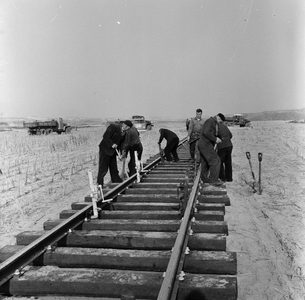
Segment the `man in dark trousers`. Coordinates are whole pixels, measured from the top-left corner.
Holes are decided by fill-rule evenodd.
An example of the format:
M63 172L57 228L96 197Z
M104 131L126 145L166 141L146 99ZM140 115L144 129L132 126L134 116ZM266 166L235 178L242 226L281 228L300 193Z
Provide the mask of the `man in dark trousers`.
M103 136L103 138L99 145L99 167L97 179L97 183L103 187L104 183L104 177L107 173L109 168L111 180L112 183L116 183L123 182L119 175L117 164L117 150L123 138L122 129L122 124L110 124L107 128Z
M130 120L125 120L127 121L124 121L122 127L125 132L125 138L122 149L123 153L122 158L126 158L128 154L129 151L130 155L130 159L128 164L129 172L129 176L131 176L136 173L136 166L135 155L137 155L138 160L141 161L142 154L143 150L143 148L137 128L134 127L132 122ZM134 153L137 152L136 154Z
M179 139L177 135L173 132L167 129L160 128L162 129L159 130L160 134L158 144L161 151L161 144L163 139L167 140L167 144L165 148L164 149L164 154L166 158L167 161L173 161L178 162L179 160L179 158L177 154L177 148L179 143Z
M214 149L215 144L218 144L222 142L218 136L217 138L218 130L218 124L226 119L223 114L219 113L217 116L211 117L205 121L203 127L198 144L198 148L200 153L201 161L201 179L204 183L208 183L215 186L220 186L223 182L219 179L220 165L220 159Z
M221 138L222 142L218 144L217 145L217 153L220 158L221 162L221 164L219 178L223 181L231 182L232 180L232 153L233 145L231 141L231 140L233 136L231 132L227 126L222 122L219 125L218 136Z

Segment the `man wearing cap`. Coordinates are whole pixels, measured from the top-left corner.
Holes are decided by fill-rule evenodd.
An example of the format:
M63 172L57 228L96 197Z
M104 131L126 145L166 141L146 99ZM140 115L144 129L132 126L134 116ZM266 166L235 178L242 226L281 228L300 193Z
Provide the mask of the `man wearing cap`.
M204 183L208 183L215 186L220 186L223 182L219 178L220 166L221 162L219 157L214 149L215 144L218 144L222 142L218 136L217 138L218 132L218 124L226 119L223 114L220 113L215 116L210 118L205 121L203 127L198 144L198 148L200 153L201 161L201 179Z
M196 147L196 141L199 139L200 133L204 124L204 120L202 118L202 111L201 109L197 109L196 112L196 117L191 119L189 122L188 127L187 125L189 144L190 152L192 160L194 160Z
M103 138L99 145L99 166L97 179L97 183L103 187L104 183L104 178L107 173L109 168L111 180L112 183L116 183L123 182L119 175L117 164L117 160L116 158L118 149L123 139L122 128L122 124L110 124L103 135Z
M133 126L133 124L130 120L126 120L125 122L124 120L122 127L125 132L125 139L122 148L122 158L126 158L129 151L130 157L130 159L128 164L129 172L129 176L131 176L136 173L136 166L135 155L137 155L137 158L140 162L142 156L143 148L137 128ZM134 153L137 152L136 154Z

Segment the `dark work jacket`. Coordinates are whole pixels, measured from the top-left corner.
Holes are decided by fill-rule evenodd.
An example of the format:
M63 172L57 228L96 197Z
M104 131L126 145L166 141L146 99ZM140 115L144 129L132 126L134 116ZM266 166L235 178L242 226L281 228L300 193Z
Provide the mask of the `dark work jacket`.
M212 117L211 117L205 121L200 135L200 139L203 144L211 144L214 146L216 142L217 138L216 133L216 128L217 124L216 120Z
M233 146L231 140L233 136L231 132L227 126L225 124L221 123L219 125L218 135L222 142L217 145L218 150L229 147L231 147Z
M178 136L173 132L167 129L160 129L160 136L158 144L162 144L161 143L164 138L168 141L166 142L169 143L175 138L178 138Z
M110 124L107 128L103 136L103 138L100 144L99 145L100 150L104 152L108 155L111 156L116 153L116 150L111 146L114 144L120 145L120 143L123 137L122 133L121 126L120 124Z
M123 149L124 150L127 152L129 149L135 145L141 144L141 143L138 130L133 126L125 132L125 137Z

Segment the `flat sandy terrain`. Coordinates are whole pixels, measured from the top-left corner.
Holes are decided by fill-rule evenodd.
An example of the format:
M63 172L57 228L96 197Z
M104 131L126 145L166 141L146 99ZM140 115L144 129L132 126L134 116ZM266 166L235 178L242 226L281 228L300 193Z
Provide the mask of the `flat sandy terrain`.
M252 127L248 128L230 127L233 134L233 183L227 183L227 189L232 205L226 208L226 219L229 229L227 251L236 251L238 255L238 277L239 300L266 300L287 299L300 300L305 299L305 216L305 124L291 124L285 121L252 122ZM74 130L70 135L34 137L29 137L25 131L0 132L0 168L3 173L0 177L1 198L0 203L0 247L15 243L15 235L26 230L42 230L44 221L57 218L62 210L69 209L72 202L83 201L84 196L90 194L87 171L91 168L95 177L97 172L98 147L104 128ZM157 153L158 129L164 126L176 132L181 139L186 136L184 123L159 123L152 131L141 133L144 149L144 161L151 155ZM259 168L258 153L262 152L261 173L262 193L254 193L252 177L246 151L250 152L255 180L259 178Z

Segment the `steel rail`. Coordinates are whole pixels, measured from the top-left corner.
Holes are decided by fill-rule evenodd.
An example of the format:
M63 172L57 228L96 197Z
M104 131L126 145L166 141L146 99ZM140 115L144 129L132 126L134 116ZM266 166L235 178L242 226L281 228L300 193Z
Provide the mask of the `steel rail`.
M178 233L174 246L172 250L172 254L171 256L166 270L165 277L161 286L157 300L168 300L171 298L172 290L174 283L177 278L177 271L180 261L182 253L185 240L187 236L187 230L189 226L190 218L195 199L196 199L197 191L199 184L200 178L200 174L201 166L199 166L198 172L195 179L194 183L188 202Z
M70 232L82 223L92 215L93 205L89 203L88 205L46 233L22 249L0 264L0 286L2 285L13 277L16 270L21 270L46 251L48 247L56 243L63 238ZM105 194L105 200L113 199L114 198L121 193L136 180L136 173L129 178L115 187ZM144 168L144 174L142 171L141 177L147 172L148 172L161 162L161 157L155 160ZM102 207L108 203L103 203L103 199L98 199L97 204ZM185 138L179 142L178 148L179 147L188 140Z

